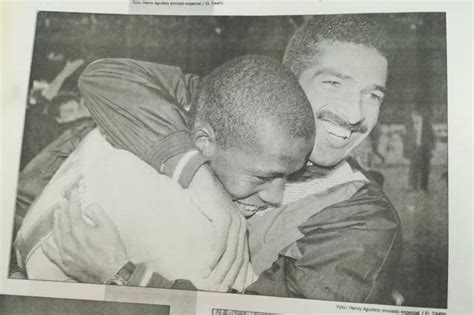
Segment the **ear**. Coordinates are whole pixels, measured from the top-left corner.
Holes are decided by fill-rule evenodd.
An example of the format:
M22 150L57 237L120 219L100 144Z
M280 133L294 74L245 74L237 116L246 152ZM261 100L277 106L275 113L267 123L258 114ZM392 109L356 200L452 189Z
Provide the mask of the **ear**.
M212 157L215 153L216 149L216 136L214 131L211 126L196 121L191 133L192 140L195 144L198 149L208 158Z

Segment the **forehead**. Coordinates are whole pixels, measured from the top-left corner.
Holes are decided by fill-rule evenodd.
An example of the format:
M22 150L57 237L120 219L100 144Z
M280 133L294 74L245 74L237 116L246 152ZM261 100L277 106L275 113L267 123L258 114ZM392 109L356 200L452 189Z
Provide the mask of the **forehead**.
M300 142L298 144L294 143L284 151L271 150L241 151L233 155L234 159L234 165L238 168L235 170L239 170L248 175L267 177L284 177L299 170L304 164L309 153L307 149L307 145Z
M286 132L281 130L276 126L270 123L262 122L256 129L257 145L251 150L245 153L247 159L252 160L246 167L250 170L258 171L264 173L278 172L284 174L289 174L298 170L305 161L312 148L313 143L313 139L295 138L289 136Z
M385 86L387 74L387 59L375 49L364 45L345 42L339 42L323 42L318 45L318 54L316 59L316 63L311 69L314 75L325 71L329 73L333 72L341 74L346 77L365 84L373 84Z

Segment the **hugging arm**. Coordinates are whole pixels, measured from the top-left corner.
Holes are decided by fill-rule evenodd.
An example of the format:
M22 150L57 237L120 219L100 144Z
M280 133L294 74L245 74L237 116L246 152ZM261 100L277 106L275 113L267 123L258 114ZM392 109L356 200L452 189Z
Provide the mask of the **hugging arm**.
M114 224L100 206L92 205L93 209L88 209L88 215L95 225L87 224L82 218L82 211L77 196L73 192L68 198L61 201L61 211L56 210L53 233L56 248L46 242L42 244L42 250L47 257L69 276L80 282L93 283L108 283L112 280L120 280L121 282L113 284L124 284L134 286L146 286L153 287L195 290L194 284L185 279L178 279L174 281L170 281L163 277L155 270L150 270L147 263L132 263L129 259L123 242ZM221 284L229 280L227 278L218 283L214 290L226 292L233 283L227 286ZM215 269L218 273L227 268L228 262L220 262ZM224 254L223 260L228 259Z
M191 140L189 132L189 119L185 107L190 105L193 94L199 81L197 76L183 74L179 68L125 59L105 59L96 61L89 65L81 75L78 82L79 88L92 117L108 140L115 147L129 151L149 164L159 172L172 177L179 157L190 151L197 151ZM201 154L197 154L187 164L195 169L188 169L191 174L178 179L179 183L186 188L189 184L193 174L206 160Z
M246 289L246 294L358 302L390 304L394 274L400 253L401 236L399 222L390 205L387 201L365 194L354 199L331 206L316 214L300 227L303 237L296 242L292 251L281 254L271 267L263 272L257 280ZM152 270L147 270L146 265L134 265L124 285L175 288L190 288L190 283L178 283L168 281ZM111 255L115 253L121 258L116 261L124 261L123 257L124 249L121 249L118 232L112 229L102 229L100 225L93 227L87 225L87 229L94 229L104 240L101 244L104 248L104 254ZM70 246L76 242L63 241L59 255L51 249L45 248L47 256L64 257L58 261L75 261L79 251ZM83 265L82 269L110 276L120 268L120 264L105 266L103 271L99 270L99 264L91 262ZM80 232L81 224L72 227L74 237L82 238L81 243L94 233ZM62 269L77 279L78 270L68 267ZM91 252L92 246L82 246L83 250ZM67 257L68 249L72 256ZM55 233L60 230L55 226ZM82 255L90 257L95 255Z
M184 188L188 188L196 204L212 221L215 231L214 254L209 256L208 268L202 272L212 278L216 290L223 290L236 281L238 272L245 265L246 257L246 221L235 207L223 186L206 163L206 159L195 147L190 138L188 117L185 107L189 107L199 80L197 76L183 74L179 68L125 59L103 59L90 64L82 74L79 80L79 88L92 117L109 142L116 147L130 151L160 172L176 179ZM176 167L189 151L196 151L192 158L181 164L181 176L175 176ZM102 242L100 235L92 234L97 236L96 241ZM71 250L78 250L71 241Z

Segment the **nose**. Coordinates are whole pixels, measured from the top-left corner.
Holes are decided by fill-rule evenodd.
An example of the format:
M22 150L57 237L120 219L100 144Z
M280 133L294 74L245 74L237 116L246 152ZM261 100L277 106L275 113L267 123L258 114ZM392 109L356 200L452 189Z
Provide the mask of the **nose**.
M273 205L280 205L283 199L283 193L285 181L283 178L276 178L269 182L265 185L265 188L261 190L258 194L261 199L266 203Z
M349 91L343 95L340 99L338 103L337 109L339 113L338 114L347 120L349 123L354 124L360 123L364 119L363 115L362 104L362 97L360 91Z

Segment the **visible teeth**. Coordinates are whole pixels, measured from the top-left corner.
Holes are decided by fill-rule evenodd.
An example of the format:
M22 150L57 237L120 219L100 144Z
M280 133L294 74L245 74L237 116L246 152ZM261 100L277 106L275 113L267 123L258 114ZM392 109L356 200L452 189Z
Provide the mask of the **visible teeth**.
M350 137L350 133L352 133L347 129L334 124L334 123L327 121L323 120L322 123L327 132L328 132L334 135L345 139Z
M245 210L251 212L256 212L264 209L268 207L261 207L250 205L243 204L239 203L239 206Z
M259 208L258 207L247 205L245 205L244 208L249 211L255 211Z

